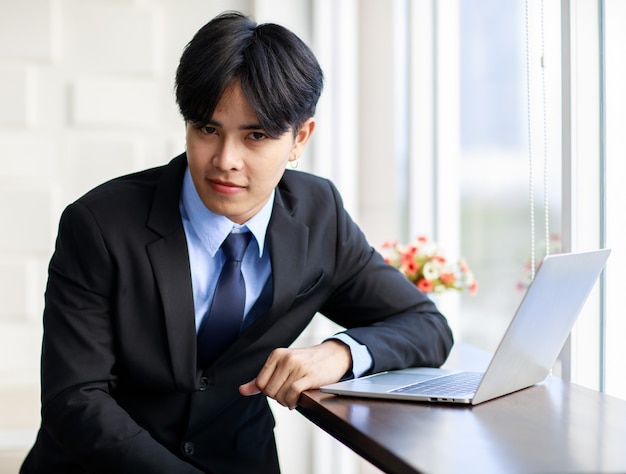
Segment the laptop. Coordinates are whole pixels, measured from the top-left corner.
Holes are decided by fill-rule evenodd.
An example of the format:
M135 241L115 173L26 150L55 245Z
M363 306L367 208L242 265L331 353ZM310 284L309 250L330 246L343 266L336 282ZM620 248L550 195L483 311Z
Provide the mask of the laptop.
M587 252L549 255L544 258L536 273L485 372L457 371L434 368L413 368L384 372L320 387L322 392L338 395L428 402L466 404L475 405L528 387L543 381L549 374L586 300L606 263L611 249L603 249Z

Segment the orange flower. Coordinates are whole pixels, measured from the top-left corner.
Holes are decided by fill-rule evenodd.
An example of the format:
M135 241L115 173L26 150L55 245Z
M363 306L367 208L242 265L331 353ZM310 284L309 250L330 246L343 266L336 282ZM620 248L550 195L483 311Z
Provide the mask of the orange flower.
M410 260L411 261L403 262L403 269L406 275L412 276L412 275L416 274L419 269L419 265L414 261Z
M390 240L383 242L382 247L383 248L392 248L396 246L397 245L397 241L391 240Z
M432 282L423 278L422 278L417 281L416 285L418 289L425 293L432 292L434 288L434 286Z
M440 277L439 277L441 281L444 285L448 286L452 285L455 281L455 275L452 273L448 272L446 273L441 273Z
M410 244L405 247L404 254L406 256L412 257L416 255L418 253L419 249L420 248L416 245Z
M409 254L405 253L402 253L400 256L402 264L406 266L409 262L413 262L414 260L414 255Z

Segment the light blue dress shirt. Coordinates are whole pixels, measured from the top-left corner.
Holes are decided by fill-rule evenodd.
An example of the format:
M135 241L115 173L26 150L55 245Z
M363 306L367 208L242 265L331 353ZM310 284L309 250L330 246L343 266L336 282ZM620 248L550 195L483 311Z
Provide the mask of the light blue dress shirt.
M209 310L219 275L224 262L224 257L220 246L230 232L241 232L250 231L253 237L245 252L241 267L246 285L246 299L244 313L244 319L258 298L271 272L270 258L265 239L274 201L274 192L260 211L243 225L236 224L224 216L215 214L208 210L201 200L192 181L188 167L184 177L181 197L179 205L188 246L191 272L195 314L196 331ZM339 333L330 338L339 340L350 348L353 360L353 375L358 377L371 367L372 359L366 346L360 344L345 333Z

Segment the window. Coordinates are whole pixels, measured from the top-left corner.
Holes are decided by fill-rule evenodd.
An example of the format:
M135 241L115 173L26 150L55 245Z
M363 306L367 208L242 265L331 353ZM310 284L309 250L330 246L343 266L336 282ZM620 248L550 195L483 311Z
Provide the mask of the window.
M533 259L536 263L548 251L553 252L560 247L561 168L560 111L560 10L557 2L524 1L502 2L496 0L459 1L460 61L460 128L461 248L482 285L476 297L462 296L461 336L469 342L493 350L514 313L530 276L529 266Z

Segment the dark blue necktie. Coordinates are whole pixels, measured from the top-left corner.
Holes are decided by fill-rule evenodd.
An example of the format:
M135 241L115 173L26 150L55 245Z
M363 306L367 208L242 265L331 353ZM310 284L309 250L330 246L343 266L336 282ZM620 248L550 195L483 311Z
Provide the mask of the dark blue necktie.
M230 233L223 243L221 247L226 259L218 280L214 295L212 304L199 329L197 339L198 367L205 367L219 354L237 338L242 323L245 305L245 284L241 268L241 262L246 249L251 238L251 232Z

